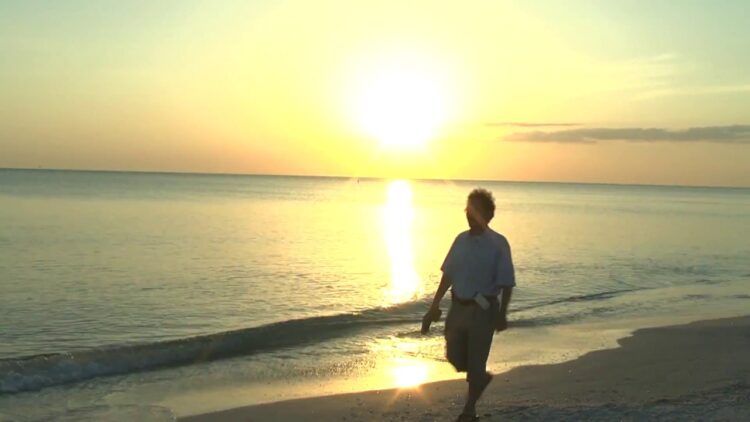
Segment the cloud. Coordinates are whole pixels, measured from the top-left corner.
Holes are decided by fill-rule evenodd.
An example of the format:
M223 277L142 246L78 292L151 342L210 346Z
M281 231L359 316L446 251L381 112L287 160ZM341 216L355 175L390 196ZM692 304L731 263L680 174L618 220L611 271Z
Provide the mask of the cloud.
M540 123L530 122L490 122L485 124L485 126L494 127L565 127L580 126L580 123L571 123L567 122L563 123L552 123L544 122Z
M750 144L750 125L730 125L726 126L696 127L680 130L673 130L661 128L586 128L549 131L516 132L503 137L501 140L515 142L584 143L593 143L601 141L655 142L702 142L721 143Z
M635 97L636 100L644 100L668 96L710 95L723 94L737 94L750 93L750 84L739 84L737 85L709 86L675 87L671 88L661 88L645 91Z

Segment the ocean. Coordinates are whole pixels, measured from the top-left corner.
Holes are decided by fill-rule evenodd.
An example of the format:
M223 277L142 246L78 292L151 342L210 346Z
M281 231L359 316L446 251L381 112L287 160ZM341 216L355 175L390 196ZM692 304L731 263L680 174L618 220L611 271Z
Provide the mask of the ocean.
M746 314L750 304L750 189L478 181L357 179L347 178L0 169L0 420L160 420L232 406L308 396L391 387L407 387L424 382L458 377L443 359L442 321L435 324L428 335L419 335L420 321L440 279L439 267L455 235L468 228L463 211L467 194L476 186L492 190L498 210L491 226L511 243L518 282L509 317L511 329L496 336L489 363L492 370L501 371L521 365L564 361L596 349L613 347L634 328Z

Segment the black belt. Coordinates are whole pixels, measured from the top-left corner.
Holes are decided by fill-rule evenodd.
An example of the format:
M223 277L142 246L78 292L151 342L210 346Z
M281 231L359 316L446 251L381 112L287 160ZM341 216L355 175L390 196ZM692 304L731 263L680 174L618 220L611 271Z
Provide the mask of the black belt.
M469 299L465 299L459 298L451 289L451 300L463 305L475 305L477 304L475 300L473 298ZM491 304L499 302L498 301L496 296L484 296Z

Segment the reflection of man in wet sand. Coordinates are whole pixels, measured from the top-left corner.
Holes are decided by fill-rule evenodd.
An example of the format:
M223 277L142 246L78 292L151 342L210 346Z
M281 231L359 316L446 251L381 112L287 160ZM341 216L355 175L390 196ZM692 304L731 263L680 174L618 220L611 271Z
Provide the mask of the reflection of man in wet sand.
M462 413L458 418L459 422L476 420L476 402L492 379L492 375L485 370L494 331L504 331L507 327L506 315L515 281L514 271L509 244L505 237L489 228L488 224L494 215L495 207L493 195L485 189L475 189L468 195L466 215L470 229L459 234L454 241L441 268L443 275L431 306L424 318L426 326L440 317L439 303L450 286L452 300L445 324L446 353L448 361L460 372L467 372L468 390L467 400Z

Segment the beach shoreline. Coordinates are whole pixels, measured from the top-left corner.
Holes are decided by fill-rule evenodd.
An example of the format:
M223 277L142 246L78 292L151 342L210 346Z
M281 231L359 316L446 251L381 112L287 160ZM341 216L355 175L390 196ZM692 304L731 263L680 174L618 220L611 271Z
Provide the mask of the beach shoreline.
M636 330L631 336L620 339L618 348L590 352L576 359L558 364L523 366L497 375L477 407L482 420L551 419L555 420L658 419L703 420L707 419L742 420L750 417L750 332L750 316L693 322L688 324ZM297 399L230 409L179 418L180 422L295 420L317 421L330 420L433 421L452 420L460 412L466 385L461 379L426 384L414 389L392 389Z

